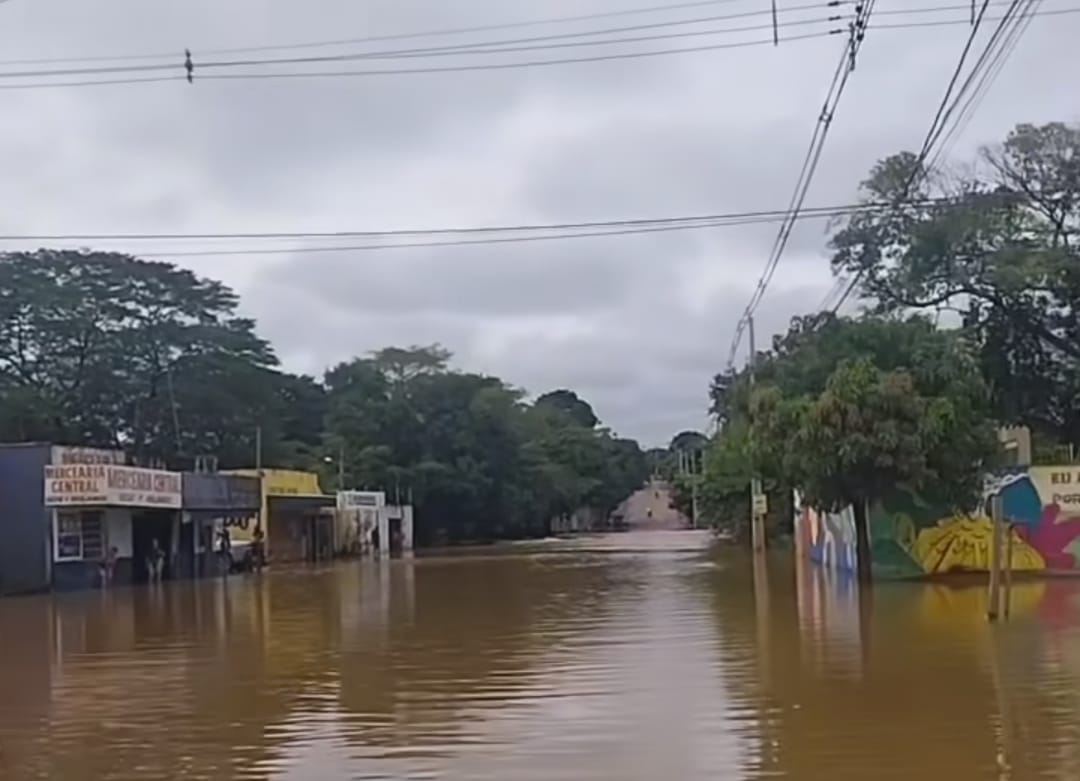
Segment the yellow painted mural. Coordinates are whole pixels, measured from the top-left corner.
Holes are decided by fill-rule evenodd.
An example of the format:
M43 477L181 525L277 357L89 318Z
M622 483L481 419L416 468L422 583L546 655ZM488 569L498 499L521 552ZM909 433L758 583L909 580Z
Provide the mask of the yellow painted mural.
M955 516L939 520L936 526L919 530L907 551L927 574L943 573L956 570L976 571L989 569L993 531L991 519L984 516ZM1011 566L1014 571L1036 571L1045 569L1046 564L1041 554L1025 541L1016 531L1012 529L1012 551Z
M946 507L925 503L915 495L900 492L871 509L870 524L873 568L876 576L905 578L956 571L988 571L993 528L989 515L991 497L1000 497L1004 517L1010 525L1013 550L1011 566L1014 570L1080 573L1080 464L1007 469L984 477L982 506L971 514L958 514Z

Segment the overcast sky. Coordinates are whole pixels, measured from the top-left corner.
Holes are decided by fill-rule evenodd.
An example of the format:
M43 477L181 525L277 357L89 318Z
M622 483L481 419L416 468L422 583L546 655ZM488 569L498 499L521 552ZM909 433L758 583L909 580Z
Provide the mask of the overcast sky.
M0 91L0 233L335 231L580 221L785 208L844 40L836 36L764 46L541 68L396 76L245 81L185 82ZM767 257L777 227L758 226L570 241L366 252L174 259L233 285L288 369L318 374L329 364L387 345L441 342L463 369L493 373L533 393L570 386L591 402L605 423L648 444L664 443L679 429L705 426L708 380L724 364L733 330ZM407 33L648 6L656 0L558 0L512 3L501 0L186 0L177 4L131 0L10 0L0 4L0 60L152 53L194 51L196 66L210 49ZM855 200L859 182L877 158L919 145L969 30L964 26L870 31L835 120L807 205L831 205ZM953 152L958 160L999 139L1017 122L1077 121L1079 14L1037 18ZM758 314L760 343L820 302L830 287L824 224L809 221L799 226ZM700 7L550 26L371 44L382 49L508 39L767 9L767 0L724 0ZM608 52L761 39L768 31L610 46ZM464 60L444 58L321 66L321 70L446 65ZM489 62L586 55L595 50L571 48L494 56ZM965 3L945 0L879 0L878 13ZM749 26L769 21L762 16L625 35ZM781 1L781 22L822 17L821 10L784 11L807 0ZM881 22L964 18L964 10L911 17L880 15ZM220 247L174 242L154 244L154 251ZM0 71L69 66L4 64ZM1043 9L1069 8L1070 0L1044 0ZM261 57L321 53L302 50L259 53ZM824 27L785 28L791 35Z

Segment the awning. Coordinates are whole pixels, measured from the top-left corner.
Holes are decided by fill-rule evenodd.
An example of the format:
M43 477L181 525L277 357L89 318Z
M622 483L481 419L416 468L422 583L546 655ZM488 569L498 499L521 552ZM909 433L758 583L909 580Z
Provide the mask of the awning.
M304 495L291 494L287 495L269 495L267 499L269 513L301 514L316 513L322 509L333 509L336 505L336 497L331 495Z
M189 512L220 517L242 517L259 514L261 508L261 502L258 479L217 473L184 473L182 485L183 491L183 509Z

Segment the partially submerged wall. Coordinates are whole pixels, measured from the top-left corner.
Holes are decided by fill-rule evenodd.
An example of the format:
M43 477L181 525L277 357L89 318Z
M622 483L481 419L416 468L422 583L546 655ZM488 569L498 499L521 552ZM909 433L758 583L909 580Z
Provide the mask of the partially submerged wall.
M989 570L992 532L989 510L991 497L1001 494L1012 540L1012 569L1020 572L1080 572L1080 466L1043 466L1016 469L988 477L982 506L968 515L933 506L912 495L899 495L871 509L869 520L873 575L877 578L913 578L957 572L980 572ZM795 516L800 555L831 569L853 571L855 567L854 522L850 510L843 513L821 513L805 507Z
M850 507L836 513L826 512L805 505L796 491L795 500L796 513L795 524L796 547L799 555L827 569L854 574L857 570L856 538L854 515Z

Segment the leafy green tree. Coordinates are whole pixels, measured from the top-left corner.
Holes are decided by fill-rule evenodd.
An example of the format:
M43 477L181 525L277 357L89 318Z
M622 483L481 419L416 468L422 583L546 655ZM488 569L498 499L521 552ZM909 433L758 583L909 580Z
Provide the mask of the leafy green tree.
M420 518L419 535L424 543L435 541L436 532L449 541L531 536L549 533L552 520L586 508L603 518L644 481L648 466L636 442L616 439L576 412L592 409L572 392L546 394L534 405L524 403L521 392L494 378L448 369L449 354L437 345L429 348L389 349L335 367L327 372L327 454L333 456L344 444L346 480L353 484L411 496ZM579 404L564 406L572 397Z
M754 433L750 449L756 461L788 485L799 487L808 502L831 511L850 505L855 514L861 578L869 578L870 558L866 508L901 491L916 493L932 501L960 508L969 508L979 499L983 470L996 452L996 438L988 407L988 392L976 365L954 334L934 331L926 321L913 319L905 321L860 321L851 327L899 337L877 351L855 354L839 362L819 392L793 392L777 385L766 385L755 393L752 403ZM897 343L910 346L904 361L896 350Z
M589 404L567 389L547 394L535 405L525 404L522 393L496 378L450 370L450 353L438 345L386 348L331 368L321 381L281 372L271 347L255 333L254 322L236 315L237 297L228 287L174 266L111 253L42 250L34 253L0 253L0 437L9 440L38 440L125 448L141 462L188 469L199 456L216 456L221 468L252 466L259 439L264 466L320 468L333 486L340 471L349 485L385 490L396 499L412 499L423 519L419 535L439 528L449 539L489 539L547 533L553 518L585 509L603 517L644 480L648 465L636 443L600 428Z
M708 439L702 432L687 430L679 433L674 436L670 444L669 449L673 452L687 452L704 450L708 443Z
M236 316L237 296L225 286L166 263L144 261L116 253L43 250L0 254L0 404L4 409L1 436L127 448L137 459L189 466L195 456L217 454L227 462L252 461L255 428L282 411L276 388L276 359L269 345L255 334L253 321ZM265 438L272 453L281 439L271 423Z
M599 421L592 408L588 403L584 401L573 391L565 389L560 389L543 394L537 398L534 404L538 407L548 407L562 412L570 417L577 425L591 429L598 425Z
M857 276L862 290L879 312L914 311L954 314L978 357L979 367L990 386L994 412L1003 422L1029 425L1039 437L1080 446L1080 258L1077 254L1077 232L1080 227L1080 127L1051 122L1044 126L1018 125L999 148L984 149L978 162L960 174L929 171L908 199L902 198L916 162L915 155L903 153L878 163L863 186L867 201L896 205L856 212L833 234L833 266L839 273Z

